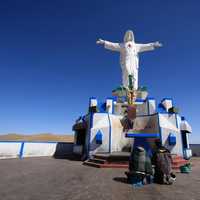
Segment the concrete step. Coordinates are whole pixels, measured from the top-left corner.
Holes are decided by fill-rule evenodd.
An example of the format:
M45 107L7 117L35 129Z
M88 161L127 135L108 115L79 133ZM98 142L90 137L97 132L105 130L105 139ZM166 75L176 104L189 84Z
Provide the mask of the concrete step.
M127 162L129 161L130 153L124 152L122 152L120 153L103 154L95 154L94 157L96 159L100 159L105 160L110 163L111 162Z
M125 168L127 169L129 165L129 161L128 163L130 153L116 153L114 154L96 154L95 153L94 158L88 160L83 163L85 165L86 165L99 168ZM189 161L184 159L180 156L173 155L172 169L178 171L180 168L180 166L184 165L187 163L189 163Z
M190 161L184 159L184 158L180 156L175 156L177 157L172 157L172 163L177 163L186 162L186 163Z
M183 165L188 163L188 161L184 160L180 160L182 161L174 161L173 160L172 165Z
M84 161L83 164L84 165L85 165L93 167L100 168L100 164L88 161Z
M179 171L180 173L180 166L182 166L188 163L190 163L190 161L184 159L183 157L179 156L175 155L177 156L172 156L172 161L173 159L172 164L172 169L176 171Z
M102 164L106 163L108 162L104 159L97 158L93 158L88 160L91 162Z
M127 169L128 168L128 164L124 164L114 163L103 163L105 164L96 163L88 161L86 161L82 164L86 165L99 168L123 168Z

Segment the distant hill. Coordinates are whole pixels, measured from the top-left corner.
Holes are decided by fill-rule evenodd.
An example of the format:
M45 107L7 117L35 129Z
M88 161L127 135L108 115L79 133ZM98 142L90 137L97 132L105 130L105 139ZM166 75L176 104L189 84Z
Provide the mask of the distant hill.
M68 142L73 142L74 140L74 136L72 135L62 135L49 133L45 133L37 134L27 135L11 133L11 134L0 135L0 141L32 141L51 141Z
M190 149L191 147L192 151L193 156L200 156L200 144L190 144Z

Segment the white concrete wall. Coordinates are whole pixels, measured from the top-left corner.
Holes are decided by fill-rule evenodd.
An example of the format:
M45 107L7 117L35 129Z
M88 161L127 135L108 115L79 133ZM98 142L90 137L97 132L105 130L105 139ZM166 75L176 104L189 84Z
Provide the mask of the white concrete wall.
M49 156L53 156L56 150L56 148L57 142L44 143L32 142L34 143L29 142L28 143L24 143L23 156L24 157L32 157Z
M16 158L19 157L21 145L21 142L0 142L0 159L12 158Z
M148 106L147 108L148 105L146 101L144 102L139 102L137 103L136 101L136 112L137 116L144 115L148 115Z
M114 102L114 114L119 115L124 115L125 112L127 108L125 107L121 107L124 105L129 105L126 103L118 103Z
M153 115L147 116L142 116L136 117L135 121L134 122L133 129L131 130L129 130L129 132L146 133L159 133L158 120L157 114Z
M167 149L169 149L172 154L176 154L182 156L183 156L183 150L182 141L181 134L180 132L176 132L169 129L162 128L161 131L162 138L162 142ZM169 145L168 141L168 137L170 133L173 133L176 137L176 145Z
M176 114L177 122L178 128L180 129L181 122L181 118L179 114Z
M172 107L173 105L173 103L171 99L166 99L161 102L165 108L166 110L167 112L168 110L168 109Z
M176 154L182 156L183 156L183 149L181 133L179 128L176 127L179 126L178 123L176 116L176 114L159 114L159 118L161 129L162 144L171 151L172 154ZM168 137L170 133L173 133L176 137L176 145L169 145L168 138Z
M170 130L178 132L180 130L177 128L177 124L178 124L176 120L177 120L176 118L176 114L159 114L160 127L168 129L172 129Z
M51 156L59 156L66 155L72 153L73 149L73 145L72 143L52 142L24 142L4 141L0 141L0 159L15 158L32 157Z
M125 137L125 133L123 133L123 128L121 124L120 120L123 116L112 115L114 114L102 113L95 113L93 116L93 126L90 133L90 155L94 154L95 153L100 153L104 152L105 153L111 151L111 152L122 151L123 148L131 145L132 141L132 139L128 138ZM102 139L102 144L96 144L96 135L100 130L103 136Z
M127 138L125 137L125 133L123 132L123 128L120 121L122 118L122 116L108 115L110 116L111 124L111 152L116 152L121 151L126 147L131 147L133 140L132 138Z
M93 114L93 121L92 123L93 125L90 131L90 154L92 154L98 152L109 152L109 141L110 143L109 134L109 121L108 114L106 113L97 113ZM97 131L101 131L102 135L102 144L96 144L96 134L99 132Z
M151 99L149 100L148 101L149 113L147 114L151 114L149 115L156 113L156 101L153 99Z

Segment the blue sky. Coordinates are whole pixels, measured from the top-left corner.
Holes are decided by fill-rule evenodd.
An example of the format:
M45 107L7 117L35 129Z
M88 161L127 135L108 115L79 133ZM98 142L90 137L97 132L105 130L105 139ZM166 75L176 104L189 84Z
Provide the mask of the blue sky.
M158 40L163 43L163 48L154 51L141 54L140 59L139 84L148 87L149 95L156 98L158 103L163 97L173 97L176 106L180 107L180 112L191 124L193 128L192 143L200 143L199 131L200 127L199 118L200 108L199 104L200 92L200 69L199 62L200 56L199 52L200 42L199 38L200 32L200 14L199 10L200 4L199 0L165 1L154 0L106 1L69 1L63 0L57 1L49 0L45 1L29 0L11 1L0 1L0 134L15 132L32 134L44 132L61 133L72 133L71 127L77 117L87 111L89 96L95 96L102 101L111 94L112 89L121 84L121 73L119 63L119 55L106 50L95 44L96 39L101 38L113 41L122 41L124 32L128 29L132 29L135 34L136 42L146 43Z

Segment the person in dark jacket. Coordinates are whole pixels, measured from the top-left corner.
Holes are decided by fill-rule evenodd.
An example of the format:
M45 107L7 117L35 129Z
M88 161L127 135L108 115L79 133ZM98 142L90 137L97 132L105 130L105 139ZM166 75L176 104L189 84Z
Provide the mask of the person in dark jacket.
M175 176L172 172L172 166L171 168L172 162L172 157L170 151L161 144L160 140L157 140L156 143L156 150L153 155L152 159L152 163L155 167L154 180L154 182L161 184L173 184L171 183L175 180Z
M139 146L135 148L134 148L131 154L129 161L129 172L126 172L129 182L132 176L133 177L143 182L145 177L153 175L152 165L151 164L151 160L149 156L147 154L144 148Z

